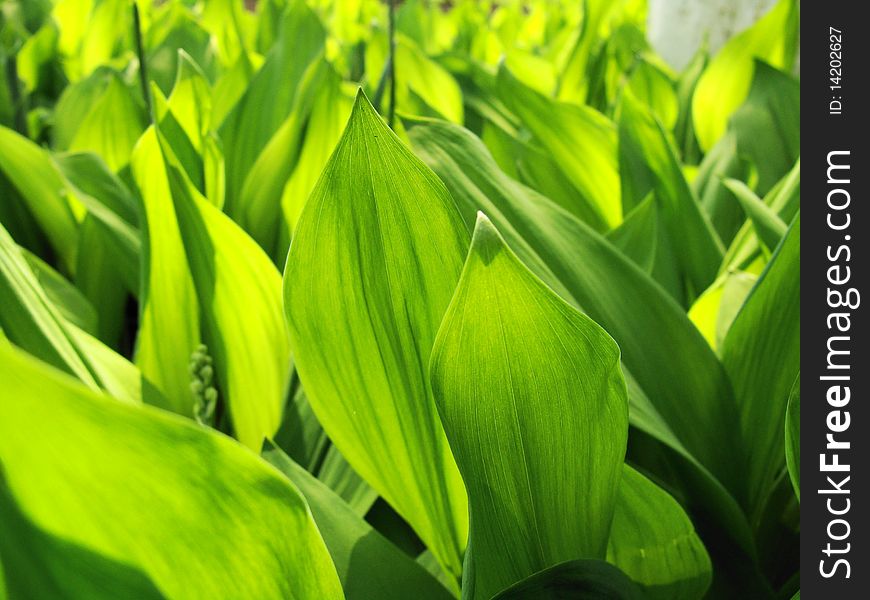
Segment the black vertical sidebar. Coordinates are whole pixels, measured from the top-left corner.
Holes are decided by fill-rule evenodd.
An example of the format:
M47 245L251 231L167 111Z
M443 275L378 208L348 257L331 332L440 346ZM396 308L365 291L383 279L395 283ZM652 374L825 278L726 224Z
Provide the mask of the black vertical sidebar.
M870 344L864 294L870 259L865 238L870 227L870 184L870 126L866 115L870 107L866 74L870 68L868 21L862 17L862 2L814 2L803 5L801 20L801 116L802 170L801 329L802 333L801 382L801 596L807 600L866 598L870 584L870 532L868 528L868 456L870 449L870 412L867 408Z

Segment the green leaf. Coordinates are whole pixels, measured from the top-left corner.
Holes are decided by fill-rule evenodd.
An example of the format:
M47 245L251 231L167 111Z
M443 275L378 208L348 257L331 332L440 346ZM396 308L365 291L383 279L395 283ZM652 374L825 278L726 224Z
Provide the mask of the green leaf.
M360 92L344 134L303 211L288 255L284 278L285 306L293 353L308 399L324 429L351 465L403 516L453 577L459 577L461 553L466 533L466 502L461 479L452 458L431 395L426 369L434 336L458 280L468 236L453 201L439 180L390 131Z
M628 427L627 391L619 366L619 350L612 338L588 317L576 311L522 265L487 218L480 213L463 273L434 344L430 367L432 387L442 420L469 493L471 566L466 567L464 598L489 598L498 591L549 566L575 558L604 558L620 480Z
M607 554L608 561L618 567L635 582L642 586L650 600L695 600L703 597L711 582L712 569L709 557L691 522L680 506L670 495L632 468L624 466L618 500L611 528Z
M676 88L679 107L679 113L674 129L674 133L680 153L684 160L690 164L696 163L700 155L700 151L693 127L692 111L692 99L696 85L706 66L709 57L707 45L703 44L695 53L691 60L678 77Z
M100 67L88 76L65 87L54 107L53 124L51 132L54 149L67 151L79 128L87 117L92 107L103 95L110 82L118 76L110 67Z
M126 184L110 170L100 155L88 152L81 153L65 153L52 155L52 160L66 179L78 192L77 196L88 196L108 209L126 224L133 228L138 227L138 201ZM103 221L108 223L111 219L93 207L93 203L85 203L90 211Z
M788 172L800 155L800 86L799 81L761 61L756 61L751 88L745 101L732 117L730 124L736 135L738 152L752 162L758 173L757 194L764 195Z
M313 412L304 390L298 380L298 373L294 373L291 379L291 390L283 414L281 426L271 441L290 457L293 461L312 473L316 473L329 446L329 440Z
M267 442L262 455L288 478L305 497L311 509L314 519L334 562L346 596L350 600L405 600L412 597L421 600L448 600L453 596L419 565L380 534L328 487L294 462L276 446Z
M123 182L113 173L98 155L90 153L52 155L53 162L65 178L69 191L88 211L81 223L75 282L79 284L88 274L81 272L82 268L93 272L105 261L105 268L114 272L113 281L121 281L122 285L116 292L126 291L137 295L140 282L141 238L139 228L138 201ZM93 300L96 296L88 295Z
M755 283L757 278L754 274L741 271L724 273L703 293L697 299L688 312L689 317L703 335L715 352L719 350L737 314Z
M585 600L642 600L646 597L637 586L617 568L601 560L589 559L580 559L565 562L543 570L513 585L494 596L492 600L553 600L559 598L581 598Z
M310 64L300 82L298 91L294 98L294 108L263 149L244 180L239 197L238 221L268 253L272 253L278 244L279 236L284 233L281 221L281 203L282 193L298 160L309 115L319 96L318 92L322 89L336 84L335 79L341 80L322 56ZM285 246L278 262L287 257Z
M764 203L774 211L783 222L790 223L800 206L800 160L798 160L792 169L764 197ZM761 254L761 246L753 224L749 221L745 221L734 237L726 253L719 274L732 270L748 270Z
M105 63L115 54L119 40L132 26L131 12L128 3L123 0L104 0L100 2L57 2L53 14L55 21L61 25L60 29L61 35L60 46L68 55L64 65L71 80L88 75L100 65ZM74 18L69 11L78 12ZM79 21L73 25L75 20Z
M0 324L10 341L43 360L74 375L93 388L99 387L80 354L71 341L66 330L66 322L51 302L25 259L21 249L17 246L4 227L0 224L0 295L4 309L0 314Z
M217 59L217 51L216 44L190 9L179 3L169 3L161 10L155 11L152 19L145 32L144 44L147 52L146 59L149 80L157 86L164 95L169 94L174 83L180 62L178 49L182 48L190 55L203 71L211 76L215 74Z
M745 220L745 216L738 203L734 202L733 194L725 187L723 181L729 178L748 180L750 175L748 164L738 154L736 133L730 131L724 135L705 156L691 185L698 200L723 242L730 243Z
M685 297L690 300L714 280L723 256L723 247L709 221L701 211L681 170L672 141L657 120L635 99L628 93L624 93L620 107L619 129L621 161L639 163L649 172L658 205L661 228L665 232L682 275Z
M598 210L601 217L610 228L622 221L622 212L617 157L617 138L615 125L603 115L591 108L556 102L539 94L516 79L506 68L501 67L498 77L498 91L500 96L533 134L546 151L550 153L579 193Z
M501 169L513 177L546 196L598 231L605 232L610 228L601 215L596 205L579 194L563 171L550 155L530 142L521 140L515 130L507 131L488 121L484 126L482 139L493 154ZM501 144L502 148L493 149L494 143ZM499 160L499 150L506 155Z
M0 168L19 192L30 212L44 232L69 273L74 271L78 233L78 226L71 203L76 204L74 199L69 198L66 194L66 187L61 176L51 161L49 153L17 133L0 125Z
M799 372L790 392L786 413L785 439L786 445L786 461L791 481L797 496L800 501L800 374Z
M23 514L8 490L0 471L0 519L4 526L4 534L0 539L0 598L6 598L4 590L14 598L50 598L72 600L77 598L108 599L121 597L147 600L165 598L141 571L92 551L85 547L53 536L36 526ZM3 566L8 572L4 585Z
M653 195L648 195L648 197L635 207L618 227L608 232L606 236L609 241L644 271L648 274L652 272L656 256L658 233L658 218L655 201Z
M145 128L145 118L144 111L137 103L130 89L114 71L108 77L107 83L101 94L94 99L82 121L76 129L67 149L71 151L91 151L100 155L112 171L118 172L129 163L131 151Z
M53 304L18 247L12 240L7 231L0 224L0 299L4 308L0 316L0 326L9 340L31 354L55 367L75 376L93 390L103 389L120 399L133 403L148 402L159 403L162 399L136 368L125 359L67 320Z
M258 72L264 61L263 57L257 54L242 52L233 66L226 70L217 78L212 91L212 108L210 122L211 129L218 130L235 108L248 89L251 82Z
M220 125L219 133L225 150L227 194L226 209L231 216L237 215L240 208L239 197L245 179L263 149L291 112L299 84L309 64L323 51L325 36L324 28L315 14L302 0L292 0L281 22L281 33L262 67L250 82L244 94ZM220 92L216 87L215 96Z
M170 148L178 163L182 166L187 177L201 194L205 191L204 182L203 156L196 148L170 108L166 97L157 85L153 81L150 86L155 122L160 132L162 142Z
M282 210L287 230L283 234L289 239L295 229L302 211L324 167L338 142L345 127L353 105L353 97L346 94L342 88L341 79L337 73L331 72L329 77L320 87L311 109L311 114L307 124L305 138L295 169L284 187L281 199ZM282 243L279 251L283 249L286 256L286 244Z
M203 148L210 124L212 101L212 93L210 85L205 75L197 64L183 49L178 49L178 68L175 81L170 95L167 100L168 107L194 147L199 153L203 153Z
M585 102L590 82L588 75L588 70L595 44L600 40L599 33L602 26L614 9L616 4L607 0L584 0L582 26L578 29L573 47L563 67L558 96L560 100L581 104Z
M131 171L142 198L143 216L142 288L139 294L140 310L135 362L147 378L151 380L172 404L166 407L182 415L192 416L194 398L190 388L188 364L191 355L201 342L199 310L196 293L185 255L185 250L178 224L168 177L156 131L153 127L148 129L137 144L131 159Z
M784 422L789 395L800 368L800 217L799 213L736 318L723 344L722 361L732 382L740 413L740 428L748 451L747 462L743 467L747 483L746 510L753 519L757 519L778 472L784 467Z
M56 307L60 315L69 322L93 335L97 329L97 312L85 296L71 283L41 259L23 248L21 248L22 254L50 302Z
M799 18L798 3L793 0L780 0L777 4L764 16L747 29L729 40L708 65L698 82L693 96L692 111L695 132L701 147L705 151L709 151L726 131L728 120L733 112L742 104L750 90L755 58L761 59L776 67L789 69L794 56Z
M666 130L673 130L676 124L678 116L678 99L670 75L663 70L661 66L646 58L640 58L636 63L628 79L627 88L633 96L649 107L650 111Z
M269 258L246 233L227 216L207 201L192 186L164 144L163 153L180 234L198 300L204 340L214 358L218 387L228 405L235 435L243 444L258 450L264 438L271 437L278 430L291 372L290 347L283 316L281 276Z
M217 51L223 65L228 66L235 63L240 53L245 52L249 42L245 39L243 26L247 15L242 4L231 0L211 0L204 5L200 23L207 30L212 33L217 42Z
M441 117L461 124L464 120L462 96L460 88L453 77L441 66L427 57L410 39L400 36L396 47L396 71L399 85L407 85L412 97L416 97L436 111ZM402 107L402 102L397 98L397 104ZM406 103L412 102L409 97ZM419 113L420 109L413 111Z
M745 184L737 180L729 179L724 182L725 186L733 193L751 222L760 240L769 250L775 248L786 232L787 226L772 209Z
M353 511L362 517L366 515L378 497L377 493L357 474L334 445L330 445L317 472L317 478L344 500Z
M114 347L118 344L127 320L125 313L129 296L138 294L139 254L127 255L124 251L119 251L116 242L97 219L89 213L82 222L80 229L79 258L76 268L75 283L77 287L90 301L98 313L98 327L95 334L107 344Z
M130 407L94 392L2 344L0 348L0 376L5 384L0 392L0 455L10 495L33 525L54 537L141 572L168 598L343 598L336 572L302 495L272 468L232 440L173 415L148 407ZM39 543L31 538L18 543Z
M732 461L716 449L730 444L729 422L737 427L737 417L726 375L719 361L682 309L634 264L597 233L543 197L513 181L500 172L481 142L466 130L445 123L429 121L411 128L409 134L416 152L441 176L456 200L468 225L472 224L478 209L487 213L528 267L556 291L565 290L564 295L602 326L619 342L623 360L644 391L687 449L722 480L731 483L736 479Z

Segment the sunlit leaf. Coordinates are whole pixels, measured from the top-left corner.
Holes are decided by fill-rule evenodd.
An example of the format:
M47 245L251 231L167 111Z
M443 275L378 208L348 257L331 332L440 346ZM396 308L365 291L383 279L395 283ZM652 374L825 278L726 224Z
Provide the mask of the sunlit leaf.
M243 95L224 120L218 121L226 159L227 210L232 216L240 209L238 197L250 169L263 149L290 113L299 84L309 64L323 49L325 33L319 20L306 3L300 0L292 0L281 21L281 33L262 67L253 77ZM215 96L219 95L218 85L215 90Z
M264 452L264 457L286 475L305 497L311 509L314 518L334 562L346 596L350 600L368 600L376 598L386 600L404 600L411 597L423 600L448 600L453 596L421 567L369 525L330 489L289 458L275 446L267 443Z
M4 536L0 537L0 598L6 599L6 592L13 597L41 597L72 600L79 597L98 599L124 597L146 600L164 598L153 584L141 571L92 551L85 547L51 535L34 525L14 502L0 471L0 517L4 525ZM8 574L4 583L3 569L4 564Z
M701 147L705 151L710 150L726 130L729 117L742 104L750 90L755 58L761 59L774 66L789 69L794 56L798 22L798 3L793 0L779 0L771 10L749 28L732 38L714 57L703 73L694 92L692 111L695 132Z
M128 164L132 149L145 127L145 112L137 103L131 91L117 74L112 73L108 78L107 84L100 95L94 100L70 141L68 149L72 151L92 151L98 153L112 170L116 172Z
M364 97L359 95L348 126L302 213L290 250L284 275L285 305L293 353L306 394L321 424L350 464L406 519L451 574L458 578L466 528L465 493L433 403L426 371L431 345L458 278L468 237L452 199L437 178L387 128Z
M284 230L281 223L281 203L282 193L299 159L303 138L311 111L320 97L319 90L336 84L337 75L323 58L318 58L306 70L299 83L299 88L294 99L294 108L263 149L246 176L239 195L237 220L268 253L273 253ZM286 257L286 245L281 254L275 253L278 263Z
M682 276L685 297L690 299L708 286L715 278L723 253L722 245L706 216L702 213L680 168L672 142L655 118L635 99L629 94L624 94L622 101L619 125L621 163L639 161L649 174L659 210L661 228L667 235Z
M797 80L761 61L755 61L752 84L746 100L731 118L731 127L735 132L738 152L752 162L758 173L757 194L764 195L786 174L800 155L800 86Z
M736 180L727 180L723 183L734 195L745 212L747 217L752 223L757 236L768 250L774 249L786 232L787 226L779 217L776 212L761 199L743 182Z
M55 306L64 319L92 335L96 333L98 316L95 309L84 295L70 282L37 256L27 251L22 248L22 254L50 302Z
M628 426L628 402L616 344L596 323L564 302L521 264L487 218L479 215L465 268L436 340L431 359L432 388L450 442L469 494L471 528L463 597L488 598L500 590L547 567L575 558L604 558L620 480ZM561 423L555 430L548 424Z
M526 265L557 292L564 289L577 305L606 329L619 343L624 361L645 392L691 453L725 481L731 481L733 464L713 448L709 436L720 435L722 445L729 439L721 423L736 423L736 416L726 376L714 353L679 306L609 242L550 201L501 174L479 140L465 130L445 123L428 122L412 127L409 133L416 151L444 179L469 227L474 223L476 211L483 210L490 217Z
M335 570L302 495L277 472L231 439L154 408L127 406L97 393L5 346L0 346L0 374L4 383L0 396L0 454L8 492L27 519L47 536L18 542L36 544L40 552L87 550L92 554L77 553L82 565L95 570L110 560L142 573L167 598L344 598Z
M131 169L143 201L143 217L142 288L139 295L140 311L135 361L146 377L153 381L171 403L172 410L184 415L192 415L194 398L190 389L189 358L201 341L199 312L195 288L188 266L177 220L168 177L156 131L150 127L137 144L131 160Z
M556 102L539 94L521 83L505 68L501 68L498 77L498 88L502 100L508 104L547 152L551 154L579 193L598 210L601 216L611 228L622 220L622 210L617 159L617 138L615 125L603 115L590 108Z
M52 163L48 152L12 130L0 126L0 168L14 187L18 190L28 209L45 233L53 247L68 270L73 273L76 257L76 247L78 235L76 218L62 178Z
M182 243L196 292L203 330L203 338L214 358L219 392L224 394L236 437L244 444L258 450L264 438L273 436L279 426L291 370L290 350L282 310L281 276L268 257L240 227L196 192L185 178L180 168L164 147L163 152Z

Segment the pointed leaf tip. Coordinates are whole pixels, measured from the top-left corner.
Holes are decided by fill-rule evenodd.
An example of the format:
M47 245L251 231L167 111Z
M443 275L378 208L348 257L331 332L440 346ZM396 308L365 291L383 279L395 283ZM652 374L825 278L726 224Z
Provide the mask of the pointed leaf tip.
M500 233L484 212L478 211L469 254L478 256L483 260L485 264L489 264L496 255L505 247L505 243Z
M369 100L362 87L358 87L352 111L351 120L352 122L357 114L378 114L376 110Z

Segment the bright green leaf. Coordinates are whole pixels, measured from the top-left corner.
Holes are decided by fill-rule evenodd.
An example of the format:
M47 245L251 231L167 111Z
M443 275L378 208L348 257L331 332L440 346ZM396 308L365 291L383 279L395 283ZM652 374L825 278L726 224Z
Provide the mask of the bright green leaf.
M470 227L478 209L489 215L527 266L556 291L566 290L582 310L604 327L620 344L623 360L661 414L689 451L723 480L732 481L733 462L715 449L729 441L727 422L736 424L736 416L726 376L714 353L680 307L643 272L602 237L545 198L507 178L497 168L482 143L466 130L445 123L429 122L411 128L409 135L416 151L445 181ZM721 436L718 442L711 442L710 435Z
M650 195L629 213L618 227L608 232L606 236L609 241L643 270L648 273L652 272L656 254L658 235L658 217L654 197Z
M267 443L263 456L286 475L305 497L335 565L346 596L350 600L405 600L412 597L421 600L448 600L453 596L419 565L376 531L336 494L288 457L274 445Z
M562 300L522 265L486 217L479 214L466 265L432 350L431 369L432 389L454 454L468 489L470 508L470 561L464 581L465 598L490 598L494 593L545 568L573 558L604 558L621 475L628 427L628 400L615 342L602 328Z
M787 226L772 209L747 186L741 181L730 179L723 183L735 196L752 224L760 241L770 250L775 248L786 232Z
M100 155L112 171L117 172L127 165L133 148L145 128L145 117L143 109L138 105L130 89L117 74L113 73L108 76L107 84L100 95L94 100L72 138L67 149L71 151L91 151Z
M591 108L556 102L539 94L516 79L506 68L501 67L498 77L498 88L501 99L508 104L547 152L551 154L578 192L590 203L595 206L603 219L612 228L622 220L622 212L617 157L617 138L615 125L604 116Z
M281 33L262 67L252 78L243 95L224 120L218 121L226 159L227 207L229 214L236 215L239 208L238 198L245 179L260 153L290 113L299 84L308 66L323 50L325 33L319 19L303 0L292 0L281 22ZM217 84L214 94L217 99L222 91Z
M708 152L726 131L728 120L733 112L742 104L750 90L755 58L761 59L776 67L789 68L794 55L798 22L798 3L793 0L779 0L771 10L749 28L730 39L708 65L697 84L692 101L692 113L695 132L702 149Z
M268 257L240 227L196 192L164 145L163 154L180 234L198 300L204 339L215 362L219 392L224 394L236 436L242 443L254 449L259 449L263 439L274 435L279 426L291 370L290 349L282 311L281 276Z
M759 195L764 195L787 173L800 155L800 86L799 81L761 61L756 61L752 83L746 100L732 117L730 125L736 136L738 152L752 162L758 173L758 182L755 188Z
M5 346L0 347L0 376L5 384L0 392L0 453L9 493L29 520L46 534L141 571L167 598L262 598L337 599L344 598L334 567L302 495L278 473L232 440L168 413L148 407L130 407L88 390L75 381ZM99 566L91 557L87 564Z
M0 472L0 518L4 526L4 534L0 539L0 598L6 599L6 592L14 598L48 598L67 600L82 598L94 599L133 598L144 600L160 600L164 598L150 580L140 571L121 562L112 560L85 547L51 535L37 527L23 514L8 490ZM5 583L2 573L4 566L8 572Z
M464 490L433 403L426 373L432 342L459 276L468 236L456 207L442 183L395 137L360 93L343 136L302 213L287 260L284 278L285 307L294 356L306 394L321 424L350 464L406 519L453 577L458 577L467 519Z
M131 170L139 189L143 204L143 241L142 264L143 281L139 296L140 306L139 329L134 360L145 376L151 380L171 403L171 409L183 415L192 415L194 398L190 390L189 358L201 341L197 296L188 266L177 220L168 177L156 131L153 127L148 129L136 146L131 161Z
M78 235L76 219L73 206L78 204L69 197L64 181L51 161L49 153L12 130L0 126L0 168L12 184L19 192L30 212L43 230L68 271L74 271Z
M23 248L21 248L23 255L49 300L57 309L64 319L93 335L97 330L97 314L95 309L84 295L71 283L41 259Z
M701 211L681 170L673 143L658 121L629 93L623 95L619 123L621 161L640 161L649 172L659 209L661 229L665 232L682 275L685 297L691 299L710 284L715 278L723 253L722 245L706 216Z

